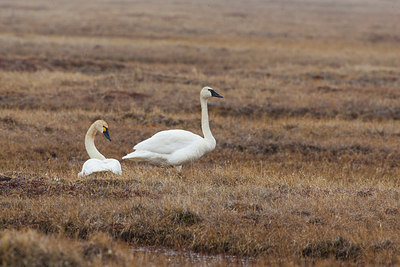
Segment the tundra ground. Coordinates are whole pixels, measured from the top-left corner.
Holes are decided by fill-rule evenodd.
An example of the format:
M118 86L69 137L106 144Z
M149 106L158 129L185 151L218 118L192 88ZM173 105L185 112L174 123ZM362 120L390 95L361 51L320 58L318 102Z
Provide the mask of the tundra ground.
M135 253L129 247L163 248L207 254L233 255L250 259L250 264L399 264L400 238L400 45L399 3L392 1L224 1L98 1L5 1L0 3L0 207L0 261L4 265L29 263L39 265L97 265L168 264L168 260L157 262ZM161 168L122 160L123 175L100 174L78 179L77 174L88 156L84 147L84 135L92 122L100 118L108 121L112 143L99 134L95 144L106 157L119 159L131 151L135 144L161 130L179 128L201 134L199 92L206 85L212 87L225 98L209 100L210 125L217 142L216 149L177 173L173 168Z

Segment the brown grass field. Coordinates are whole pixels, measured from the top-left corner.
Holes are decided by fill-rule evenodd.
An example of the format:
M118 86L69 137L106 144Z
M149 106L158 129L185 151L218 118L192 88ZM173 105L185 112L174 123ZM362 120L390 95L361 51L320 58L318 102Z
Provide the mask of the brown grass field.
M193 1L73 0L44 1L1 0L0 8L0 265L5 266L145 266L186 266L267 265L400 265L400 1L374 0ZM211 127L217 142L215 150L183 168L182 172L122 160L123 176L104 173L78 179L77 174L88 157L84 145L84 136L91 123L100 117L109 123L112 142L97 134L96 146L106 157L120 159L136 144L160 130L179 128L201 134L199 92L207 84L225 97L208 101ZM187 252L210 256L205 262L189 260ZM172 260L162 253L141 252L163 249L177 251Z

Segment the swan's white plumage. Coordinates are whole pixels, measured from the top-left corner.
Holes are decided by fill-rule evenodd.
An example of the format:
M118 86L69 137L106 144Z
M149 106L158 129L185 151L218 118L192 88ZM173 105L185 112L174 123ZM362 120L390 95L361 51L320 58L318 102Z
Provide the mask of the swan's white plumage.
M107 138L111 141L111 140L108 134L108 126L106 122L102 120L98 120L91 125L85 137L85 147L88 153L91 158L84 163L81 172L77 175L80 177L92 174L92 173L97 172L110 171L116 174L122 175L122 170L121 165L119 161L115 159L107 159L99 152L95 146L94 141L95 134L99 131L104 133Z
M158 165L168 165L179 166L183 164L197 159L206 153L212 151L215 147L215 142L209 144L200 136L184 130L168 130L157 133L150 138L141 142L134 147L135 151L123 157L123 159L132 159L138 161L146 161Z
M131 159L137 161L143 161L158 165L170 165L179 167L183 164L197 159L214 149L216 145L216 142L210 130L209 126L207 106L207 99L213 96L218 97L222 97L209 87L204 87L200 93L200 99L202 111L202 130L205 138L188 131L179 129L162 131L155 134L150 138L143 141L134 146L135 151L126 155L121 159Z
M121 166L119 161L115 159L107 159L101 160L93 158L94 159L90 159L85 162L82 168L82 171L77 175L80 177L84 176L89 175L95 172L110 171L116 174L122 175L122 171Z
M144 150L164 154L170 154L191 144L194 142L204 139L201 137L191 132L183 130L177 130L168 130L159 132L155 134L150 138L141 142L134 146L134 150Z

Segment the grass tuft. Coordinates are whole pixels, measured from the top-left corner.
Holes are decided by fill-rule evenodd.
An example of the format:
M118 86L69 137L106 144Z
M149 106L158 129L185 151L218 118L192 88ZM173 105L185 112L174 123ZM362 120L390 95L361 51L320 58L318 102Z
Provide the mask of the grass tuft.
M186 226L190 226L198 223L202 221L201 217L194 213L187 210L177 209L176 210L168 211L166 215L171 221L172 224L180 224Z
M359 256L361 252L361 248L359 245L353 244L341 237L339 237L333 241L326 241L320 242L313 244L309 244L302 250L302 254L304 257L321 258L327 258L331 256L334 256L336 260L351 260L356 261Z

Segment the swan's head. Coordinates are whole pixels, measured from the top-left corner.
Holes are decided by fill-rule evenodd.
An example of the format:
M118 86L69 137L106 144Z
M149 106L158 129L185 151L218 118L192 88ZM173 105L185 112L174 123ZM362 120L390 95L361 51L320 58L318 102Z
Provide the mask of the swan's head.
M224 97L220 95L216 92L210 87L207 86L202 89L200 94L201 98L207 99L211 97L215 97L222 98Z
M100 132L102 132L109 141L111 141L110 134L109 136L108 124L103 120L98 120L93 124L95 125L95 129Z

